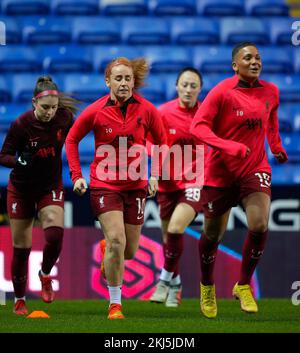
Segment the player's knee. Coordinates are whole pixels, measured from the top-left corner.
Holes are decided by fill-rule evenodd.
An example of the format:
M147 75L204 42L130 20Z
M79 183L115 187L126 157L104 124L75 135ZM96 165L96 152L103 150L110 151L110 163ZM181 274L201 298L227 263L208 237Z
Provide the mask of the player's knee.
M264 233L268 228L268 222L264 221L266 220L260 219L262 220L258 220L252 224L249 225L249 229L251 232L260 233Z
M13 246L17 248L29 248L33 245L32 244L31 238L23 238L19 237L21 238L15 238L13 241Z
M125 249L125 245L123 241L121 241L122 237L118 232L113 233L115 234L110 234L109 237L110 240L107 243L107 247L108 251L112 253L114 255L120 255Z
M168 233L178 234L182 234L184 231L185 230L183 226L178 222L179 223L175 222L177 223L169 224L168 231Z
M45 227L49 228L47 227L55 226L57 222L57 218L58 218L56 214L53 212L49 212L44 215L42 223L43 223L44 227Z

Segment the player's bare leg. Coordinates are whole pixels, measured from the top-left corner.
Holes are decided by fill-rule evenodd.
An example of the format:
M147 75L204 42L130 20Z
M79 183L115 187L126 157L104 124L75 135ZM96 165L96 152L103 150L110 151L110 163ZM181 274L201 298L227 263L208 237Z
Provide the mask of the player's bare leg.
M110 303L108 311L108 319L123 319L124 317L122 312L121 297L121 288L123 280L124 266L124 255L126 244L125 228L123 218L123 212L119 211L109 211L98 216L98 219L101 225L101 228L105 237L106 243L105 254L104 259L105 273L107 281L110 298Z

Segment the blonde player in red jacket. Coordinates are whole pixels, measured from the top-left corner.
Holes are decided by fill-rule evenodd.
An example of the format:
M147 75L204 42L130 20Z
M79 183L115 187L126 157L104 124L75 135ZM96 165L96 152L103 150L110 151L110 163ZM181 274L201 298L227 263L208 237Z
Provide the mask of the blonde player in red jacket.
M200 197L201 189L201 185L197 185L196 178L187 181L183 173L177 181L173 174L169 180L159 180L158 202L160 207L160 215L162 223L164 258L164 265L155 291L149 300L158 303L164 303L168 307L178 307L180 303L182 286L179 271L179 262L183 249L183 234L185 229L194 219L197 214L201 209ZM168 146L180 147L183 152L185 146L190 145L195 153L195 148L193 138L189 130L194 116L197 110L200 106L198 99L203 84L200 72L194 68L190 67L186 67L179 72L176 82L176 86L178 97L160 106L159 109L162 115L167 134ZM174 173L173 165L180 163L178 160L171 164L171 169ZM192 168L195 169L196 159L193 157Z
M245 211L248 225L248 233L244 245L240 276L233 290L233 295L240 300L242 310L249 313L256 313L258 309L250 287L250 281L257 264L263 253L267 237L271 194L271 170L265 149L265 140L266 134L272 152L280 164L286 162L288 158L282 145L279 133L277 112L279 103L279 91L275 85L259 79L262 63L259 51L254 43L245 42L236 45L232 52L232 67L236 74L232 77L224 80L211 90L196 114L191 128L191 132L197 141L202 141L213 147L209 152L205 167L205 181L201 199L205 220L204 231L199 242L199 252L202 277L200 286L201 290L201 310L206 317L213 318L217 316L217 308L213 272L218 246L222 239L226 229L231 207L241 203Z
M101 225L106 241L101 243L104 256L104 261L105 275L107 280L110 299L108 314L108 319L123 319L121 300L121 290L124 268L124 260L133 258L138 248L140 232L144 219L144 210L147 191L147 185L150 196L154 196L158 187L157 175L151 176L148 187L147 172L143 158L138 159L136 150L147 155L145 147L148 132L152 134L156 145L166 144L166 137L162 121L158 110L148 101L135 92L141 86L148 71L148 65L144 59L130 60L123 57L114 60L107 65L105 73L105 81L111 92L95 102L85 109L75 122L67 138L66 145L66 150L75 192L82 196L87 190L87 182L82 176L78 151L79 141L92 130L95 138L95 153L90 172L91 205L94 213Z

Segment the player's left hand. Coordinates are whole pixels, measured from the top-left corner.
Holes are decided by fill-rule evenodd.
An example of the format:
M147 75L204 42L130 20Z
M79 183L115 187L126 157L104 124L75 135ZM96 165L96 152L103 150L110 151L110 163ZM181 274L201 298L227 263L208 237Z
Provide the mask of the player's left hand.
M32 153L27 151L22 151L24 152L21 152L17 159L17 164L18 166L27 167L31 165L32 164L32 160L33 158Z
M156 177L150 176L148 187L148 192L150 197L154 197L158 189L158 181Z
M283 150L278 153L274 154L274 156L279 163L284 163L288 161L288 157L286 152L287 151Z

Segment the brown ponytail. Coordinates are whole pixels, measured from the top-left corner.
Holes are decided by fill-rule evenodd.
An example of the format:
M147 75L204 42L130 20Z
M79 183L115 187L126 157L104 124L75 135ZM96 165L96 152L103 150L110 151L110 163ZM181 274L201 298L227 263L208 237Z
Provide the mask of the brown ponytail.
M53 82L52 78L49 76L42 76L37 79L37 80L35 88L33 93L34 97L38 96L41 93L45 91L57 91L59 100L58 104L58 108L62 108L68 110L74 114L79 110L78 106L80 103L79 101L69 96L68 96L61 92L59 92L58 88L55 82Z

